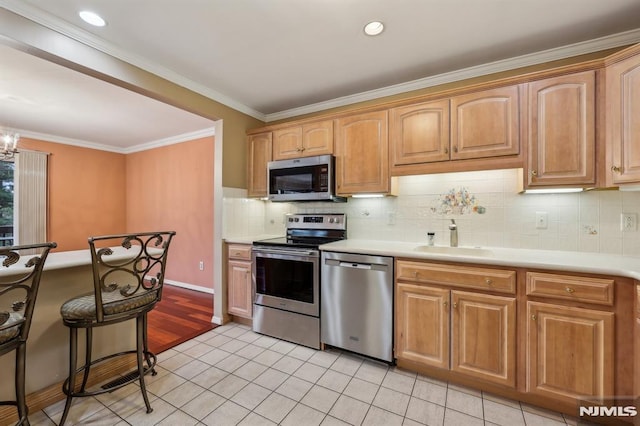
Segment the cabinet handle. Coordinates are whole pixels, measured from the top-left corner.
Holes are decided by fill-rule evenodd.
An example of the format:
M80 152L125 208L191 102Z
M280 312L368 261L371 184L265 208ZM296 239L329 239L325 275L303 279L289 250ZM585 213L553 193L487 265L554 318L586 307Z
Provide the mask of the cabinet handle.
M493 281L491 279L487 278L485 278L485 284L490 285L494 284L493 283Z
M532 175L530 176L535 176L533 177L537 176L537 171L535 170L531 170L530 174Z
M621 167L615 166L615 165L611 167L611 171L615 173L621 173L622 170Z
M566 292L571 294L574 293L575 290L574 289L570 287L566 287L565 290Z
M531 315L531 319L534 321L538 320L537 319L537 316L535 315Z

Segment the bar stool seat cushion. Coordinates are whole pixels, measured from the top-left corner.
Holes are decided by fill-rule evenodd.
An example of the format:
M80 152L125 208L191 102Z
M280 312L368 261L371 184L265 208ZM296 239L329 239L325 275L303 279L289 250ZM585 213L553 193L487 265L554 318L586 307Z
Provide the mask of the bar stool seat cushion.
M124 314L135 310L139 310L157 301L157 290L149 291L143 289L127 297L122 295L119 291L106 292L102 292L103 306L105 315L113 315ZM94 292L68 300L62 305L60 311L63 319L69 321L96 321L96 302Z
M24 320L24 316L20 313L11 313L1 312L0 317L6 318L8 314L8 317L4 323L0 323L0 345L18 336L20 332L20 328Z

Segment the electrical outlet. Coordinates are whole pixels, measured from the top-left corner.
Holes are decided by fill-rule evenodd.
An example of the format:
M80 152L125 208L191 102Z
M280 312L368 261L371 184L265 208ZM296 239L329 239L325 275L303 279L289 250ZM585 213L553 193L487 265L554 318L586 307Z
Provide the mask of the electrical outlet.
M199 263L199 270L202 271L204 270L204 263L205 262L201 261Z
M548 213L546 212L536 212L535 215L536 229L547 229L548 227Z
M620 218L620 227L621 231L637 231L637 213L621 213Z

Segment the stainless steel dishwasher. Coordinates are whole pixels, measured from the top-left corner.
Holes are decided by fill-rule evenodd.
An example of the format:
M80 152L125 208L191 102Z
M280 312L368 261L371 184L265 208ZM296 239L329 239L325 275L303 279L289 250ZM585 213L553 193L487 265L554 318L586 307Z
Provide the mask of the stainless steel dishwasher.
M389 257L330 252L322 251L321 263L321 342L333 346L393 363L393 258Z

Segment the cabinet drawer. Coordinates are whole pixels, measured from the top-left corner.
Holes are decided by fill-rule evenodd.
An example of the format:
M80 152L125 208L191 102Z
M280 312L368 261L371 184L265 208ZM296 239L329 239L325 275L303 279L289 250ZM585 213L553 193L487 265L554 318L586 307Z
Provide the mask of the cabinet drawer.
M527 295L569 300L612 306L614 302L614 279L607 279L577 276L535 272L527 272L526 277L526 289Z
M251 255L252 245L232 244L228 245L228 257L231 259L238 259L251 260Z
M516 282L516 275L515 271L485 268L454 265L447 265L423 262L397 261L397 280L417 282L434 283L455 287L471 288L515 294Z

